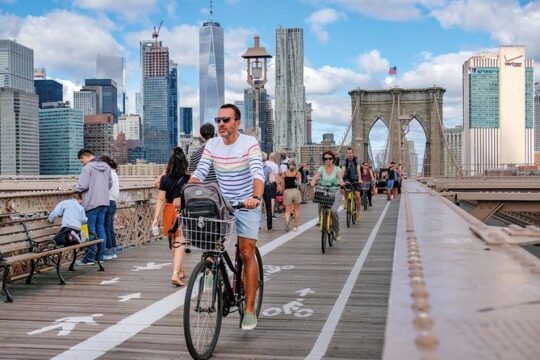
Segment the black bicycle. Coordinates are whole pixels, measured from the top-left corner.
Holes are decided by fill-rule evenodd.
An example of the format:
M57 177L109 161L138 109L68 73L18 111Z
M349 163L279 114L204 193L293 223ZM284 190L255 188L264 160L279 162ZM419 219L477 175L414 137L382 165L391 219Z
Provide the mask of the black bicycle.
M197 218L180 217L187 245L203 250L201 261L195 266L189 279L186 291L183 313L184 327L184 335L189 352L194 359L207 359L211 357L217 344L221 328L222 318L227 316L231 313L238 311L240 318L240 327L246 305L246 298L243 280L243 264L239 249L239 243L237 238L234 265L225 247L225 243L230 239L235 219L221 220L201 217ZM255 313L258 318L261 309L264 290L264 279L262 257L256 248L256 259L258 267L258 282L255 300ZM233 206L237 209L243 208L243 203ZM232 282L228 274L232 274Z
M361 203L363 207L363 208L365 212L368 208L368 192L371 191L371 182L362 182L361 185Z

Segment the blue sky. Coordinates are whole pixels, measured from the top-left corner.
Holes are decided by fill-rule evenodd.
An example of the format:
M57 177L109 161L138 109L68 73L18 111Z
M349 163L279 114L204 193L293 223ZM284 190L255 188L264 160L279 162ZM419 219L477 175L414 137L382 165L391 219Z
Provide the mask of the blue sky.
M526 46L528 57L540 62L540 1L488 0L279 0L272 1L242 0L219 0L214 2L214 20L220 22L225 31L226 101L239 100L246 85L243 60L239 57L252 43L253 35L260 34L262 43L272 55L275 51L274 32L277 27L302 27L304 31L305 66L304 73L307 101L313 103L314 139L320 140L323 132L335 132L337 140L342 136L351 115L350 99L346 92L358 87L372 89L391 87L392 80L387 74L389 66L398 66L398 85L404 87L422 87L437 85L446 88L443 113L446 126L454 126L462 123L461 66L467 58L483 51L494 51L501 44L520 44ZM95 61L97 54L126 56L128 93L133 104L133 94L139 87L140 77L138 48L140 40L151 39L152 27L163 20L160 38L170 49L171 58L179 64L180 78L180 105L193 107L198 115L198 28L208 17L209 0L0 0L0 38L14 39L34 49L35 67L46 67L48 77L59 80L65 85L66 99L70 99L73 90L78 90L86 78L95 77ZM268 92L274 93L274 73L271 65ZM409 137L422 139L420 132L412 131ZM536 82L540 78L536 70Z

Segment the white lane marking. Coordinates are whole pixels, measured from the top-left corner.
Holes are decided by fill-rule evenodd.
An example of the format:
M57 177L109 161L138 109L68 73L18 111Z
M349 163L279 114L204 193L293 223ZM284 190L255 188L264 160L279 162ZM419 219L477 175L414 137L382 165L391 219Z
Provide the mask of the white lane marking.
M343 287L341 292L332 309L322 330L311 351L306 359L310 360L321 359L325 354L347 303L358 277L377 234L388 209L390 202L387 203L369 237L367 242L357 260L352 270Z
M93 317L100 317L104 314L94 314L88 316L68 317L57 319L54 324L26 333L29 335L34 335L43 333L52 330L59 330L57 336L64 336L69 335L76 325L81 323L88 325L97 325Z
M130 271L136 272L142 270L153 270L160 269L166 266L171 265L171 263L168 263L156 264L153 262L149 262L144 266L132 266L135 268Z
M66 359L88 360L97 358L134 336L165 316L183 305L185 296L186 289L183 288L168 296L129 316L99 333L84 341L71 347L71 348L53 358L57 360ZM311 220L299 227L297 232L289 232L262 246L259 250L262 257L314 226L317 222L317 218Z

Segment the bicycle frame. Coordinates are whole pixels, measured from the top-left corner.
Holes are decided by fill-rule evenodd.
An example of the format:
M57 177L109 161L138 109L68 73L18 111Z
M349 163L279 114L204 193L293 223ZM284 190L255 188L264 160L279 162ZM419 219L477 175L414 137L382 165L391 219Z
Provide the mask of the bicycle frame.
M330 232L332 219L331 214L331 208L326 206L322 206L321 209L319 216L320 224L320 230L323 231L323 223L326 223L327 225L326 232ZM324 214L326 214L327 220L326 222L322 222Z

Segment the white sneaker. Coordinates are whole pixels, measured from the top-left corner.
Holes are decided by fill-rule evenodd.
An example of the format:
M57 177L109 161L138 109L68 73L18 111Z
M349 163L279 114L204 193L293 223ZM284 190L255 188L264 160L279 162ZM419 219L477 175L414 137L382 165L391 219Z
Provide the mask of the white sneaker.
M114 255L111 255L113 259L116 259L118 257L117 254L112 254Z
M103 257L103 261L113 260L112 259L114 258L113 255L104 255Z
M339 234L335 236L335 241L340 242L341 241L341 237Z

